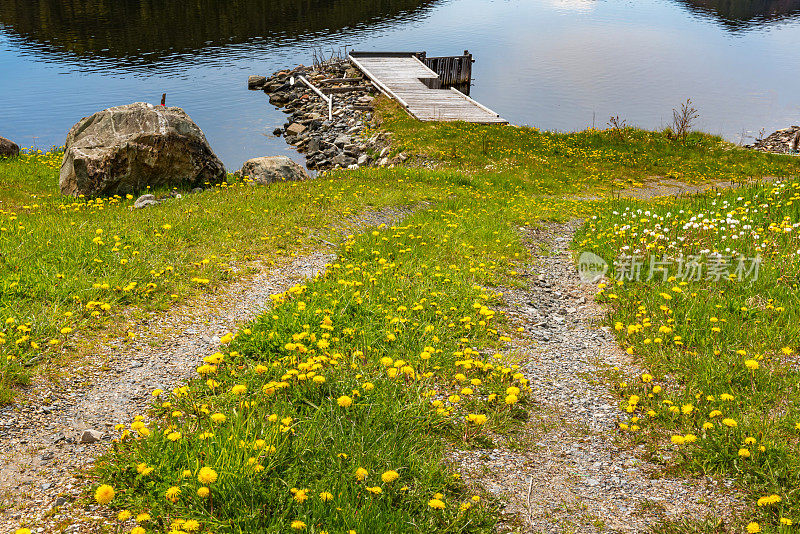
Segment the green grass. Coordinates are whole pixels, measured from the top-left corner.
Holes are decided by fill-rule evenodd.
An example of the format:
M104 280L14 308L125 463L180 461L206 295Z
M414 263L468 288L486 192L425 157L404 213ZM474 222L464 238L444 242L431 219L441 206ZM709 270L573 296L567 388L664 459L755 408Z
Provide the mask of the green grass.
M497 428L525 413L515 403L526 401L526 379L494 352L502 338L502 323L489 308L497 296L481 287L508 268L510 257L521 252L514 236L499 225L471 226L463 189L458 198L446 200L397 227L377 229L345 243L337 260L325 274L276 298L276 306L237 335L214 369L200 368L201 375L152 413L147 437L131 435L118 444L118 451L101 470L101 479L117 487L116 506L151 512L156 530L167 526L164 517L195 519L215 532L287 532L300 520L313 532L491 532L495 519L493 508L474 502L459 481L442 468L443 439L472 442L487 428ZM209 498L197 498L198 468L210 465L220 476ZM183 497L173 503L163 497L169 487L179 487ZM381 481L381 474L392 469L401 475L395 482ZM308 489L308 502L298 502L291 489ZM141 462L156 469L144 478L135 469ZM480 426L465 419L473 413L489 419ZM207 414L224 413L225 423L213 423ZM355 478L358 467L370 472L363 482ZM491 227L497 241L486 240L483 234ZM319 498L324 491L334 495L327 504ZM168 434L178 431L182 438L170 443ZM441 510L430 506L438 498L446 506ZM245 393L234 394L234 385L246 386ZM473 254L463 255L463 246L473 246ZM352 399L352 406L340 406L342 398ZM252 444L258 439L265 440L262 448Z
M184 387L158 395L148 413L122 426L125 435L96 467L92 489L112 484L116 494L106 509L150 515L135 522L148 531L171 528L215 532L283 532L291 530L314 532L490 532L498 514L491 500L477 499L442 463L445 446L480 446L488 432L509 432L527 412L526 379L504 358L503 316L492 309L503 298L491 288L520 284L513 269L527 258L518 229L545 220L564 220L599 212L609 201L580 202L574 196L666 175L689 181L738 180L797 172L797 160L732 149L717 138L695 133L683 145L660 133L636 131L553 134L523 127L413 123L384 102L379 109L382 128L389 130L396 147L434 161L439 170L420 168L373 169L333 173L315 181L255 188L235 181L146 210L130 210L132 198L66 200L56 195L58 154L29 156L0 162L0 244L2 248L0 310L4 336L1 391L10 392L43 359L74 352L73 339L112 329L113 320L137 310L160 310L244 275L251 260L274 261L315 246L315 234L333 240L331 227L366 208L431 202L397 227L372 229L342 242L336 262L325 273L275 299L275 307L231 337L224 351L208 360ZM112 528L130 529L135 521L124 514ZM213 468L217 479L202 483L202 467ZM384 481L381 474L397 470L398 480ZM359 466L369 472L363 481L355 477ZM210 495L197 494L203 483Z
M793 180L695 196L691 198L646 203L621 200L588 222L575 244L579 250L590 250L611 261L621 252L643 256L643 280L615 282L601 288L600 300L611 305L609 324L614 326L620 341L653 378L636 376L625 379L617 386L632 417L621 429L632 443L645 442L672 471L716 474L735 478L753 498L748 520L766 531L790 532L785 520L800 523L800 405L798 401L800 334L800 238L800 183ZM706 268L698 280L682 278L674 265L665 278L659 272L648 282L652 254L669 262L695 255ZM716 251L730 258L728 272L734 274L741 258L762 258L757 278L744 272L709 280L708 268ZM611 271L618 278L621 271L619 266Z
M786 176L800 173L800 160L789 156L778 156L741 149L715 136L697 132L690 133L685 142L676 141L666 132L654 132L630 128L619 130L588 130L564 134L541 131L536 128L462 123L436 123L415 121L390 100L378 99L377 112L380 129L389 130L395 152L404 151L410 154L422 154L445 167L454 168L492 178L498 182L530 185L540 194L562 195L625 187L663 178L695 183L714 181L745 181L766 176Z
M59 152L45 155L36 154L0 161L0 306L0 403L11 400L14 384L26 383L35 363L74 351L75 335L88 336L116 327L118 319L129 309L162 310L186 297L208 291L230 279L244 275L251 260L278 262L320 243L315 235L329 236L331 224L336 225L363 210L442 199L447 192L435 183L399 181L386 173L376 173L362 179L328 179L279 185L271 188L255 187L232 179L225 185L163 203L156 208L132 210L132 198L78 199L57 194Z

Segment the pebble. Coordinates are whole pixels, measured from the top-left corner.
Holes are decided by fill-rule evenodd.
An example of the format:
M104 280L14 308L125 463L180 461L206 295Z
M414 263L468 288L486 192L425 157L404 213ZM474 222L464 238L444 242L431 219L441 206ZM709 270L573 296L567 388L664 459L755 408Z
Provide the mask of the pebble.
M83 431L79 440L79 443L86 444L96 443L98 441L103 437L103 433L99 431L92 429L87 429Z

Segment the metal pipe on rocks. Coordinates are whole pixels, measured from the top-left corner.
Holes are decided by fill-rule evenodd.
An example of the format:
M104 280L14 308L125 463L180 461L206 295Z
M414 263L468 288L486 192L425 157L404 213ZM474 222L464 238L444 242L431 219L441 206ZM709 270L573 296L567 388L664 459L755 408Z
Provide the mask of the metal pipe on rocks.
M302 75L299 75L298 78L306 85L310 88L328 104L329 120L332 121L333 95L326 95L323 93ZM290 78L290 84L293 85L295 84L294 77Z

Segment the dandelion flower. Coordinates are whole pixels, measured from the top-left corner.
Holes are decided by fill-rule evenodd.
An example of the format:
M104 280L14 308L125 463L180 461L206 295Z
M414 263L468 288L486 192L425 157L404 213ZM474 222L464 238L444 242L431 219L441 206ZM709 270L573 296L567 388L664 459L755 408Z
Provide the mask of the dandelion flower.
M393 482L399 478L399 474L394 470L390 470L385 472L381 475L382 482L387 483L387 484Z
M445 503L441 500L437 498L433 498L435 499L431 499L428 503L429 507L433 508L434 509L444 509L445 507Z
M737 423L734 419L730 418L726 418L722 420L723 424L728 427L731 428L737 427Z
M320 499L324 502L328 502L332 500L333 498L333 494L329 492L325 491L320 493Z
M218 479L218 475L216 471L210 467L207 466L200 469L198 473L197 477L200 482L204 484L213 484Z
M101 505L109 503L115 496L115 492L113 488L109 485L103 484L97 488L94 496L96 501Z
M347 408L351 406L353 402L352 398L348 396L340 396L337 400L337 404L341 407Z
M368 473L368 471L362 467L360 467L356 470L355 474L356 478L360 481L362 481L367 477Z
M210 491L208 487L203 486L203 487L198 488L197 493L198 497L204 498L208 497L210 493Z
M291 522L291 528L295 530L303 530L305 529L307 525L303 521L297 520L295 520Z
M747 359L744 363L747 368L752 371L756 371L759 367L759 363L755 360L751 359Z
M179 487L174 486L167 489L165 493L165 498L173 502L177 501L181 491Z
M751 534L756 534L760 532L761 532L761 528L758 522L750 522L747 526L746 528L748 533Z

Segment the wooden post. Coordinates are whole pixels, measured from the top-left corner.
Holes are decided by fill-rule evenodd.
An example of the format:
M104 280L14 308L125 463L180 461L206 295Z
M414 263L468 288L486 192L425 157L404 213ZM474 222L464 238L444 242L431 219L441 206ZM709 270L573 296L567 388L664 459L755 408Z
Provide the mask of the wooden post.
M165 106L166 97L166 93L163 93L162 95L161 102L161 106Z

